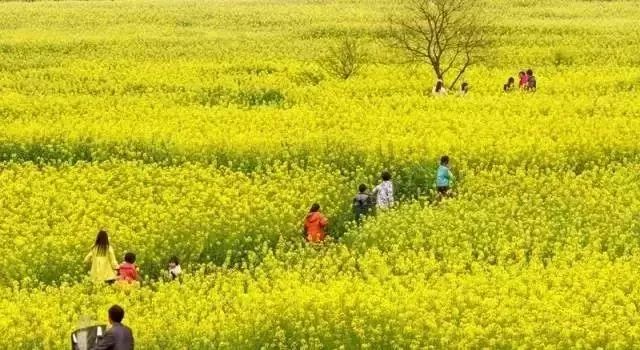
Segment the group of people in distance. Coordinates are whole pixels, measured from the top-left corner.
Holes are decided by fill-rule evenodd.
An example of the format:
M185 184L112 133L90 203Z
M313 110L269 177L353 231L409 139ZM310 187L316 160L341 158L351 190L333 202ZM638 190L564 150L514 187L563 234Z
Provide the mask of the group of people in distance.
M444 83L442 79L438 79L432 90L432 95L436 97L441 96L447 96L448 93L446 87L445 89ZM469 89L469 85L466 81L461 84L460 89L461 90L457 93L461 96L465 96L468 93Z
M122 285L139 285L141 278L138 266L136 264L136 255L132 252L125 252L122 264L117 264L114 251L110 244L107 230L100 230L93 245L83 261L91 264L90 273L91 280L97 283L104 283ZM384 170L381 175L381 181L370 193L366 184L360 184L352 204L355 222L359 225L364 217L372 214L375 209L385 211L393 207L395 203L394 192L394 186L391 173ZM327 217L322 214L318 203L314 203L305 218L303 228L303 236L308 242L315 243L323 242L327 236L326 229L329 223ZM436 172L437 201L451 195L451 187L455 178L450 169L449 165L450 159L445 155L440 158L440 162ZM178 258L174 256L168 260L167 274L173 281L182 273Z
M113 249L110 245L107 230L100 230L97 235L95 242L86 256L85 255L84 264L91 264L90 273L90 277L93 282L123 285L139 285L141 278L138 267L136 264L136 255L132 252L128 252L124 254L124 258L122 263L118 264ZM169 259L167 274L173 281L182 273L178 258L174 256Z
M353 199L352 205L353 209L355 222L359 225L364 217L370 215L374 212L374 208L380 210L387 210L393 207L395 203L394 194L394 187L391 173L387 171L383 171L381 175L381 181L370 193L366 184L360 184L358 187L358 192ZM328 219L320 211L321 207L318 203L314 203L304 220L303 229L303 236L305 240L311 243L319 243L323 242L327 235L326 231L329 223ZM455 179L450 169L449 165L450 159L445 155L440 158L440 162L436 174L437 202L446 197L451 196L451 187Z
M528 69L527 71L520 71L518 75L519 79L518 88L522 91L536 92L537 86L537 81L532 69ZM508 93L516 90L515 81L514 77L509 77L507 83L503 85L503 92Z
M518 77L519 78L518 87L515 86L515 77L509 77L507 81L503 86L503 92L508 93L518 89L522 91L535 92L537 88L537 81L532 69L527 69L529 70L519 72ZM445 87L442 79L438 79L431 92L432 96L438 97L441 96L447 96L448 93ZM469 91L470 86L467 82L463 82L460 87L460 91L457 93L461 96L465 96Z
M120 284L128 285L139 284L141 280L135 254L131 252L125 253L123 263L117 264L114 251L109 242L109 237L106 230L99 230L94 244L84 260L85 263L91 263L90 276L92 281L97 283ZM395 205L393 177L389 171L383 171L381 175L381 181L370 193L366 184L359 184L358 193L353 199L353 208L356 223L360 224L363 218L369 215L373 212L374 207L380 210L389 210ZM95 349L115 349L132 350L134 345L132 330L121 323L124 317L124 311L119 305L114 305L108 310L109 322L111 326L102 337L99 333ZM310 243L322 243L325 239L328 220L320 211L320 204L314 203L304 221L304 238ZM436 185L438 200L451 195L451 186L455 179L449 167L449 157L445 155L440 158L440 162L436 174ZM182 271L177 257L173 257L169 260L168 273L172 279L178 278ZM79 348L80 336L76 337L76 331L72 335L72 345L74 349Z

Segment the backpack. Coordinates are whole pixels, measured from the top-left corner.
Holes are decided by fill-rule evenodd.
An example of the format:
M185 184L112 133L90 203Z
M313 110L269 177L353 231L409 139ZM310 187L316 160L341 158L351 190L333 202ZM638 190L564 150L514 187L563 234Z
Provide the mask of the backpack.
M362 197L359 193L354 199L354 210L356 218L356 220L359 220L361 216L366 215L369 213L372 207L371 196L365 193ZM363 198L361 198L365 196L367 197Z

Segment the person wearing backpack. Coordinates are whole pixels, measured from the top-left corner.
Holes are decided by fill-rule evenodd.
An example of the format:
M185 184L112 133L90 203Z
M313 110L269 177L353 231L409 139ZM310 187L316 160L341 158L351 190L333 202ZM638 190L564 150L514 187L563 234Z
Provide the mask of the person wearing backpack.
M363 217L366 217L371 211L372 206L371 203L371 195L367 192L368 188L365 184L360 184L358 189L359 193L354 197L353 202L353 207L355 218L356 223L359 225L361 222Z

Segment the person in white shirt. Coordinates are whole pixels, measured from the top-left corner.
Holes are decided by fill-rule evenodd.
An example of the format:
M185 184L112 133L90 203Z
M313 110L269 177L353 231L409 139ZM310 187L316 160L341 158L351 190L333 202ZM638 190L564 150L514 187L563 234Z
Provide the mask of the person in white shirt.
M376 195L376 203L378 208L383 209L387 209L393 206L394 202L394 193L393 184L391 180L391 174L387 171L383 171L381 176L383 181L373 189L373 194Z
M182 273L178 258L174 255L169 261L169 273L173 281L174 280Z
M447 94L447 92L444 86L444 81L443 83L442 79L438 79L438 80L432 91L432 95L435 96L446 96Z

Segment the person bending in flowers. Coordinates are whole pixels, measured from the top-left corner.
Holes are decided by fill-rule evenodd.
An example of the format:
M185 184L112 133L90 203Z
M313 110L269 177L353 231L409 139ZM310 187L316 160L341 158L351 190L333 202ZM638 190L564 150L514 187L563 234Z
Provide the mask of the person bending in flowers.
M319 243L323 242L326 236L325 229L328 224L328 220L320 211L320 204L314 203L311 208L304 221L304 234L305 238L308 242L315 243Z

